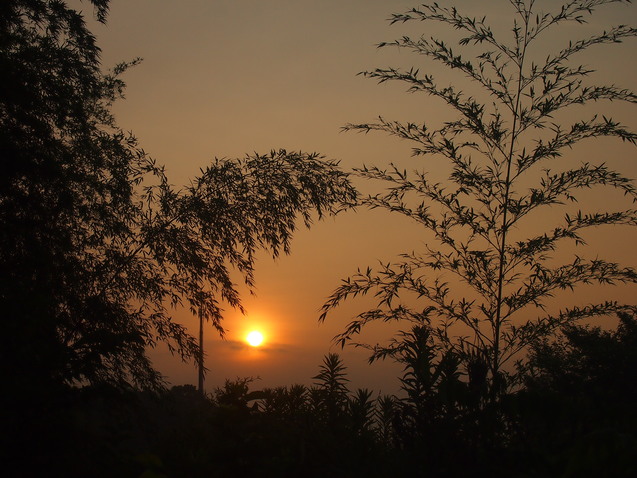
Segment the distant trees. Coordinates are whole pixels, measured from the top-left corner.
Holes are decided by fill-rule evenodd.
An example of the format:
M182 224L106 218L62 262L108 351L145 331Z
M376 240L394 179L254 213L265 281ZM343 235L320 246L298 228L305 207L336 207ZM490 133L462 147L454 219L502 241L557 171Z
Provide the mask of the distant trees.
M314 218L336 213L356 197L346 174L317 154L279 150L238 159L214 160L188 186L178 189L171 185L162 168L142 150L134 137L119 129L111 113L111 104L122 95L124 84L120 76L130 64L119 65L110 73L101 72L100 51L81 14L60 0L7 0L0 7L0 271L0 304L4 341L1 361L4 380L33 391L49 384L107 383L157 387L162 381L146 355L146 349L162 341L184 358L196 358L199 348L188 331L171 319L172 308L182 306L198 311L222 334L222 304L242 309L234 276L253 286L254 253L263 248L275 255L289 252L290 241L299 221L308 227ZM109 1L93 0L99 21L105 21Z
M502 367L532 344L586 318L610 315L630 309L627 305L611 301L547 310L548 300L559 291L589 284L637 283L636 270L598 257L588 259L580 253L567 257L564 243L585 244L583 234L596 226L637 224L637 212L632 204L637 198L634 182L602 161L597 164L562 157L566 150L590 139L609 137L635 144L637 135L618 122L597 112L593 103L608 101L637 103L636 94L615 85L600 85L588 81L591 69L578 63L575 57L593 46L616 43L637 36L637 29L622 24L580 40L571 40L547 52L547 44L538 41L564 25L583 23L598 8L627 0L572 0L543 12L534 0L510 0L513 22L510 40L505 40L482 18L471 18L452 8L434 2L391 17L391 24L420 21L441 23L459 32L458 47L436 38L406 36L379 47L397 47L417 54L463 75L473 89L467 94L453 86L441 85L422 68L373 70L363 74L380 82L397 81L408 86L408 92L426 94L446 104L455 116L444 122L431 117L423 124L380 119L374 123L346 125L345 129L358 132L380 131L413 143L413 156L446 159L448 175L446 182L433 179L428 167L409 172L390 163L389 167L365 166L357 170L359 177L386 185L383 191L363 198L361 204L406 216L421 225L437 245L401 255L400 260L382 265L378 270L361 270L341 283L323 306L321 320L346 299L367 294L376 297L376 307L358 314L336 340L342 344L353 342L362 329L372 321L411 323L419 333L427 333L440 349L431 352L452 361L460 357L463 373L476 380L482 376L490 400L494 400L512 384L516 377ZM623 194L629 204L622 209L569 210L556 226L540 219L557 205L576 202L588 188ZM371 346L372 358L403 355L407 335L385 346ZM529 233L523 226L531 222L535 229ZM577 120L570 115L579 104Z
M615 330L585 325L566 325L557 340L543 340L533 345L523 371L523 387L509 398L508 415L514 425L509 428L509 451L519 457L521 466L538 474L558 476L562 475L633 476L637 471L637 459L634 452L637 446L637 413L634 406L637 395L635 372L637 365L637 319L634 312L619 314L619 322Z
M390 461L385 467L385 460L393 454L393 447L386 446L376 428L375 412L379 403L370 391L361 390L354 392L340 388L338 420L326 420L326 395L320 392L330 389L329 380L317 379L313 386L295 385L251 391L257 384L249 377L230 380L207 396L202 396L194 386L188 385L153 391L124 389L107 385L72 389L73 407L55 409L47 419L60 423L59 436L31 454L27 452L15 455L16 470L24 470L23 476L33 476L34 455L45 455L37 471L41 474L72 476L177 476L272 476L344 477L351 476L390 476L396 469ZM326 356L319 372L332 373L324 367L336 365L339 370L339 381L346 380L345 367L337 355ZM394 401L384 399L385 407Z
M635 372L637 365L637 319L634 314L620 313L618 326L615 331L582 325L571 325L565 326L559 339L552 341L545 339L534 344L530 351L529 360L525 367L526 385L528 389L549 391L571 396L577 394L584 396L614 396L616 406L621 402L630 403L637 397L637 384Z
M427 351L433 344L421 329L405 336L403 390L400 396L383 396L365 389L352 390L334 385L334 378L343 385L348 381L345 365L337 354L326 355L312 386L296 385L250 390L258 384L248 377L229 380L210 395L203 396L191 385L173 387L169 390L141 391L109 386L76 388L71 391L72 407L53 409L46 421L57 424L56 432L30 455L18 448L13 456L22 476L32 476L36 468L42 474L72 476L223 476L305 476L309 477L464 476L587 476L632 477L637 469L634 400L634 386L622 382L634 367L635 316L624 316L618 330L606 332L593 328L577 328L578 339L566 339L560 344L548 344L531 359L533 366L522 389L505 394L494 406L506 426L501 428L502 440L494 443L490 430L492 414L484 412L492 403L475 404L471 385L450 372L443 379L440 369L453 370L450 364L442 366ZM333 420L328 419L327 406L338 408ZM326 391L339 390L336 401ZM607 355L622 359L609 361Z

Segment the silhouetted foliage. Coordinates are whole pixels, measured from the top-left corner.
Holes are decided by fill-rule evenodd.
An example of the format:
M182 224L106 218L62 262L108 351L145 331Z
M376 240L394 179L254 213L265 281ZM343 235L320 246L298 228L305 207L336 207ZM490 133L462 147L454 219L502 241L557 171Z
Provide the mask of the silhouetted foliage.
M560 335L553 339L544 339L533 345L528 363L524 367L527 387L552 389L561 393L581 394L598 393L613 395L622 400L631 400L637 398L637 321L634 315L620 312L618 328L614 331L603 330L599 327L572 325L563 327Z
M393 81L406 85L410 93L423 93L447 105L453 115L448 119L428 118L424 124L380 119L376 123L350 124L343 129L363 132L380 131L412 143L414 157L445 160L446 169L431 166L410 171L391 163L386 167L363 165L356 174L385 188L360 200L361 205L397 213L417 222L436 243L401 255L400 260L361 270L343 281L323 305L321 321L345 300L366 295L374 296L374 307L355 316L335 341L341 345L352 344L370 349L372 361L389 357L405 365L401 383L405 397L392 404L384 402L380 436L392 437L394 453L403 463L405 476L585 476L587 466L600 476L628 476L635 464L627 450L634 450L634 411L622 406L616 414L608 409L614 395L632 396L635 369L621 365L635 355L622 345L632 322L625 315L619 332L612 334L578 326L582 320L631 311L630 305L609 301L549 309L549 299L562 290L572 290L582 284L636 283L636 270L598 257L590 259L572 248L586 245L582 234L599 225L637 225L637 191L632 180L607 165L561 158L565 151L587 140L610 136L635 145L637 134L599 112L601 100L637 103L635 93L617 86L591 83L592 68L578 64L575 56L595 45L613 44L637 36L637 29L621 25L564 45L546 43L547 35L564 26L583 23L599 8L625 0L575 0L543 7L532 0L511 0L513 22L509 40L483 18L473 18L441 3L425 4L391 17L391 24L421 21L451 27L458 33L456 46L436 38L406 36L378 46L404 49L462 74L470 92L438 83L424 68L384 68L362 73L382 83ZM565 206L585 197L584 191L592 187L625 196L625 209L587 212ZM410 323L411 329L397 333L387 344L369 345L355 339L372 321ZM537 223L539 215L564 204L565 215L556 225ZM568 123L577 104L588 117ZM535 230L529 237L523 226L531 221ZM592 448L607 439L596 456ZM504 364L519 360L518 369ZM390 429L387 417L395 416ZM616 463L608 462L616 452Z
M173 308L182 306L201 313L221 334L223 304L242 309L233 271L251 288L254 281L254 256L260 248L276 255L289 252L291 236L299 223L309 226L314 218L335 213L355 197L346 175L319 155L279 150L238 159L216 159L181 190L171 185L162 168L141 149L134 137L119 129L110 111L113 101L121 97L124 85L119 75L131 64L118 65L111 73L101 73L100 51L81 14L60 0L7 0L0 6L0 154L2 162L0 185L0 304L6 336L13 338L2 347L2 376L31 391L54 384L106 383L152 387L163 383L145 353L160 341L186 360L197 356L198 346L188 330L172 320ZM108 0L93 1L99 19L105 22Z
M544 339L533 345L528 363L522 369L525 387L512 397L510 413L515 424L511 429L510 441L512 452L517 449L520 464L538 476L585 476L630 477L637 473L637 461L635 453L637 449L637 415L634 405L637 395L636 375L637 365L637 321L634 314L620 313L617 329L613 331L582 325L568 325L554 339Z
M158 392L127 391L107 385L72 390L47 416L52 438L41 453L17 454L21 476L47 476L148 476L229 477L238 476L295 477L407 476L424 477L487 476L491 477L532 476L633 476L635 469L635 432L634 391L622 389L623 371L634 370L634 359L626 360L621 368L608 363L612 381L600 369L580 365L578 356L597 357L591 362L604 361L603 355L629 357L623 353L635 338L635 317L624 317L616 332L582 328L576 334L589 338L543 345L534 357L525 388L505 394L497 404L498 420L505 425L496 430L501 439L496 442L486 410L495 405L485 400L478 414L467 383L451 373L443 380L441 369L454 370L454 366L444 365L426 351L433 345L425 332L416 330L406 336L405 365L404 396L378 396L365 388L345 393L337 422L326 420L325 407L312 396L311 390L320 391L320 386L295 385L251 391L256 382L249 378L228 380L209 397L202 396L194 386L181 386ZM344 365L339 356L327 355L319 370L339 368L339 382L347 379ZM453 408L446 400L450 382L455 390ZM566 383L559 379L562 374L571 377Z
M346 405L348 391L347 382L349 381L346 377L346 368L342 362L338 354L330 353L324 357L323 363L320 367L320 372L314 377L318 401L317 408L322 408L326 411L328 419L337 419L339 414L343 411Z
M512 34L507 40L483 18L472 18L439 3L425 4L391 17L391 24L419 21L442 24L458 32L457 48L438 38L408 37L378 45L406 50L462 74L472 90L468 94L453 86L440 85L422 68L385 68L362 73L382 83L394 81L407 85L409 92L426 94L447 105L453 117L444 122L432 117L420 124L383 119L373 123L347 125L344 129L362 132L380 131L413 143L413 156L446 160L448 178L442 182L432 176L433 167L409 171L392 164L387 167L364 166L356 171L360 177L383 185L385 191L362 198L361 205L403 215L417 222L438 245L402 254L399 261L361 270L343 281L323 306L321 320L346 299L367 294L374 295L377 306L358 315L335 340L342 345L352 343L364 327L372 321L402 321L429 328L431 334L455 359L459 357L474 389L487 387L489 400L495 401L516 381L502 365L518 357L537 339L586 318L611 315L630 306L611 301L547 310L548 299L560 291L573 289L582 284L636 283L636 270L598 257L587 259L581 252L568 257L563 243L584 244L583 232L601 225L637 225L637 211L631 207L637 196L633 181L603 163L580 162L579 166L561 157L565 151L589 139L609 137L635 144L637 136L619 123L599 113L567 124L575 104L597 109L602 100L637 103L637 95L613 85L588 84L591 69L576 62L575 56L595 45L613 44L637 36L637 29L621 25L547 51L546 36L562 26L585 23L597 8L626 0L573 0L560 5L546 5L546 12L532 0L511 0ZM536 230L538 214L582 198L585 190L595 187L623 194L630 204L625 210L584 212L568 209L558 226L525 238L522 226L532 221ZM371 347L373 356L383 355L383 346Z
M0 2L0 305L4 340L0 352L0 370L4 383L11 384L0 404L3 434L0 445L11 460L5 463L7 471L16 462L15 476L138 476L145 470L158 476L179 455L181 471L171 470L172 476L198 476L210 460L196 451L206 447L208 408L189 396L179 400L197 403L178 430L185 437L204 437L191 456L167 434L172 417L149 402L139 408L131 388L159 388L164 381L148 359L147 350L162 342L185 360L198 357L200 349L189 332L171 318L177 306L199 313L222 334L223 305L242 309L236 279L253 287L255 254L261 249L276 255L289 252L292 235L298 225L310 226L314 218L336 213L354 200L355 192L335 163L315 154L279 150L238 159L215 159L181 190L171 185L162 167L146 154L132 135L119 129L111 112L112 103L122 97L125 85L119 76L138 60L102 72L100 51L81 14L62 0L8 0ZM92 0L99 21L105 22L109 1ZM72 389L89 385L95 400ZM163 431L155 436L145 428L144 419ZM147 416L152 410L167 421L164 425ZM232 423L220 423L236 435L243 432ZM121 391L101 394L110 384ZM136 443L141 426L145 442ZM174 447L162 448L161 438ZM231 447L241 440L222 442ZM78 457L71 456L68 450L77 450ZM195 420L195 410L205 413Z
M633 280L634 271L608 262L579 260L555 268L544 262L561 239L581 240L578 230L601 224L634 223L634 211L567 217L564 226L530 240L508 241L513 225L531 210L570 198L581 188L604 183L635 197L632 183L601 165L545 173L541 185L517 196L513 187L517 176L540 161L557 158L562 148L588 137L617 136L633 142L634 136L612 120L579 122L567 130L556 125L527 152L518 134L538 128L559 108L596 99L636 100L633 94L615 87L584 87L585 69L567 66L567 57L595 43L607 43L635 35L635 29L620 27L571 45L542 63L523 70L526 44L543 30L569 20L583 22L584 15L613 0L573 0L557 13L531 17L532 2L510 1L522 21L515 26L513 47L498 44L486 24L434 3L394 17L395 22L419 19L442 21L470 33L460 44L492 45L473 68L441 42L403 38L398 44L418 51L470 76L514 115L508 126L503 116L450 89L440 89L416 71L377 70L368 75L384 80L397 79L441 98L462 114L439 130L387 122L352 127L359 130L378 129L419 142L417 153L440 153L452 161L452 193L419 174L413 182L406 172L363 169L361 175L394 182L394 190L362 201L415 217L447 247L445 253L411 254L377 274L369 270L345 282L325 308L326 313L349 295L364 294L378 286L379 308L360 314L340 338L345 344L370 320L408 320L412 326L385 345L372 347L372 361L388 357L403 365L400 396L379 395L367 389L350 390L346 366L338 354L326 354L312 386L296 385L253 391L253 378L229 380L207 397L190 385L164 390L144 351L161 340L186 357L197 356L194 340L170 318L170 307L184 305L201 312L222 333L221 304L242 307L230 272L234 270L251 286L255 251L287 252L298 216L309 226L312 216L335 213L355 198L346 175L316 155L278 151L237 160L216 160L181 191L170 185L163 171L114 121L109 108L125 87L119 77L127 64L106 75L100 71L99 52L80 15L60 0L11 0L0 2L0 301L3 321L2 373L6 388L1 409L3 470L12 476L119 477L275 477L632 476L636 475L637 323L635 309L611 302L570 309L515 327L511 314L530 304L538 305L555 290L588 281ZM450 299L450 287L419 270L456 271L483 297L483 302ZM619 309L619 325L615 331L577 324L578 319L607 313ZM500 366L524 346L530 358L519 363L516 389ZM405 200L411 190L447 210L436 219L424 203L410 209ZM421 311L397 303L406 289L432 302ZM466 325L474 337L456 338L450 333L452 323ZM520 83L512 94L506 70L515 63ZM109 1L92 0L99 20L105 21ZM465 150L479 151L491 166L470 159ZM466 242L451 236L464 228Z
M347 412L351 420L354 432L359 434L362 436L368 436L371 434L373 426L375 408L374 399L372 399L372 391L358 388L353 395L348 398L348 408Z

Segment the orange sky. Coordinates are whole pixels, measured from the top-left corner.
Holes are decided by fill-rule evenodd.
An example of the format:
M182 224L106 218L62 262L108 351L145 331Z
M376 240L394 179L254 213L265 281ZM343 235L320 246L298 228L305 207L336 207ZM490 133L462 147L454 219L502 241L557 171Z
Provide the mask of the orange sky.
M183 184L213 157L233 157L280 148L319 152L339 161L345 169L366 164L386 165L391 161L417 165L424 160L409 160L410 145L387 137L339 132L344 123L372 121L380 114L387 118L420 122L445 113L440 104L425 97L405 94L403 86L397 84L380 86L355 74L362 70L388 66L419 65L425 71L427 64L407 52L375 49L374 44L404 35L424 32L422 23L390 26L385 18L419 4L412 0L165 0L113 0L107 27L93 26L103 51L104 67L142 56L143 63L126 73L127 99L114 108L121 127L134 131L145 151L165 165L174 184ZM293 243L291 256L273 261L264 255L257 265L257 297L244 296L248 317L227 311L228 340L222 343L210 329L205 342L208 369L207 390L221 384L225 378L261 376L260 387L310 382L326 352L333 351L331 340L360 309L354 301L335 312L325 325L317 324L318 309L341 279L361 268L394 258L398 252L411 251L424 241L421 230L404 219L379 212L358 211L317 224L311 231L300 230ZM633 43L597 50L582 62L597 66L601 77L608 71L619 86L632 87L637 84L637 69ZM396 391L398 369L393 364L366 365L366 354L358 349L343 352L353 385L391 392ZM615 143L600 142L573 153L606 160L637 178L636 149ZM608 249L629 265L635 266L635 233L596 233L590 248ZM195 367L181 364L160 346L154 353L156 364L173 384L196 383ZM618 23L636 24L637 6L607 8L585 29L563 28L563 34L589 32ZM459 0L452 3L470 14L491 17L494 24L508 19L509 3L505 0L482 2ZM253 327L262 329L267 343L257 351L243 344L243 337ZM612 113L629 125L636 126L634 107L623 106ZM389 331L377 326L367 337L371 343L389 337ZM194 326L197 321L180 311L177 319ZM634 295L634 288L622 288L613 293L625 296ZM439 31L427 26L427 33Z

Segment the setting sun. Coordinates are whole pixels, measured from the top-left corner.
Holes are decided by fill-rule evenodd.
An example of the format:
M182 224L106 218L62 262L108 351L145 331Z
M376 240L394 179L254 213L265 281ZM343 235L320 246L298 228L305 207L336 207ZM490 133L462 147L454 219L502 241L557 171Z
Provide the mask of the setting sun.
M256 347L262 344L264 338L262 333L258 331L252 331L247 335L246 339L249 345Z

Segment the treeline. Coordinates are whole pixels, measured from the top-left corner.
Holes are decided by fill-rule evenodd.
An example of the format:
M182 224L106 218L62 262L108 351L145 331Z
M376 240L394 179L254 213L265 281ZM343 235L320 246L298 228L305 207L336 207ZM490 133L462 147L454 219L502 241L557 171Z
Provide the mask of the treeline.
M405 335L405 349L395 358L404 364L400 396L382 395L366 389L350 390L345 366L337 354L327 354L311 386L297 385L257 390L258 383L248 378L232 380L205 397L192 386L177 386L161 392L126 390L104 386L71 389L41 409L46 417L15 417L30 424L21 442L24 449L15 450L21 476L46 476L163 477L233 477L246 476L303 477L407 476L422 477L473 476L505 477L634 476L637 472L637 414L634 405L637 395L637 319L624 313L615 331L580 326L564 329L563 339L534 347L517 390L493 395L477 365L469 374L461 373L458 360L437 350L424 328L415 328Z

